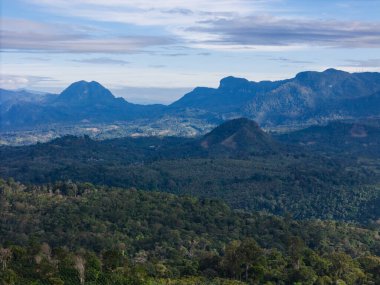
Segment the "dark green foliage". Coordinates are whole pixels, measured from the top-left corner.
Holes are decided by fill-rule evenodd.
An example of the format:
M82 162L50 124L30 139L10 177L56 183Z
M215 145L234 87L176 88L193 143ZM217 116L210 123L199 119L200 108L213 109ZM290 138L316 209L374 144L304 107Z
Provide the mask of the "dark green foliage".
M333 123L323 127L315 127L277 137L283 144L261 130L256 123L243 118L225 123L201 139L169 138L129 138L95 141L87 137L67 137L27 147L0 147L0 175L8 180L0 180L0 285L20 284L131 284L211 284L380 284L380 205L380 164L378 119L363 124ZM183 103L195 106L203 100L212 103L205 109L218 108L231 115L231 103L235 100L234 113L244 104L244 112L253 116L262 110L271 123L287 122L289 115L296 120L309 119L308 108L316 90L324 90L314 106L323 106L327 102L332 102L326 110L314 110L317 117L332 111L337 102L350 111L350 104L355 101L363 109L369 103L378 101L377 95L369 95L377 90L380 82L377 74L354 75L332 69L321 73L306 72L289 81L256 83L230 77L223 80L217 90L197 89L167 109L174 114ZM42 122L67 116L76 121L90 114L92 118L112 120L131 116L138 107L113 97L111 93L97 83L78 82L61 94L63 100L49 99L33 111ZM17 116L19 107L28 109L28 101L9 109L22 126L30 116ZM372 84L362 98L356 95L366 81L365 76L371 77ZM221 96L215 106L204 93ZM152 106L151 112L144 110L154 117L162 106ZM284 95L285 104L278 104L278 94ZM336 84L333 94L324 87ZM272 94L266 102L260 100L268 92ZM278 111L275 116L267 112L272 107ZM299 92L305 86L311 87L307 92ZM51 107L50 113L39 111ZM114 117L106 115L111 109ZM254 94L256 102L249 101Z
M276 136L279 141L296 145L301 146L310 151L317 151L351 156L380 157L380 133L379 120L367 120L367 121L351 123L352 122L332 122L325 126L314 126L298 131Z
M120 187L134 187L146 190L154 190L212 198L221 198L235 209L258 210L282 215L289 211L295 219L314 218L350 220L365 222L379 219L380 215L378 204L380 197L380 160L375 157L367 158L316 154L297 151L288 151L283 150L279 153L240 157L223 152L219 155L213 154L209 156L202 147L188 148L196 143L190 139L170 138L121 139L104 141L94 141L86 137L65 137L45 144L39 144L27 147L0 147L0 155L3 159L0 168L0 174L4 177L13 177L24 183L50 183L68 180Z
M379 280L378 270L379 266L380 242L377 230L371 230L344 223L315 221L297 221L267 215L233 211L220 201L176 196L170 194L112 188L96 187L90 184L75 184L70 182L39 186L31 185L27 186L11 181L0 180L0 207L0 274L3 284L48 284L240 284L226 279L240 280L249 284L292 284L297 281L306 284L327 284L341 280L349 284L372 284Z
M200 143L203 149L207 150L212 155L220 156L223 152L227 157L232 155L240 157L262 154L274 153L278 152L279 147L275 141L266 133L262 130L260 128L256 122L243 118L231 120L221 125L203 137Z

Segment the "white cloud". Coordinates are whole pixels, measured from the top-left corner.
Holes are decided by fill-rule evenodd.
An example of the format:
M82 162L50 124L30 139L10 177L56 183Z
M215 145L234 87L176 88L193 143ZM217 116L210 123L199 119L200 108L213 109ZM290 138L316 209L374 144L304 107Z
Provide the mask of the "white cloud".
M187 28L195 26L204 26L203 22L247 16L257 11L262 11L267 4L279 0L227 0L229 1L205 0L179 1L179 0L156 1L150 0L127 0L129 1L115 0L104 1L96 0L80 0L76 1L66 0L26 0L27 2L35 4L51 13L68 16L88 19L99 22L111 22L129 24L140 26L152 26L159 27L171 34L183 39L190 40L198 39L198 41L216 39L218 39L209 34L197 32L193 33Z
M213 39L209 39L206 43L210 46L214 45L217 46L226 45L232 46L236 45L240 46L257 47L264 46L271 47L318 46L322 47L367 48L380 48L380 22L375 23L371 23L352 21L289 19L280 18L266 15L268 16L250 16L241 18L212 20L204 22L205 26L191 27L188 29L192 32L198 32L212 35Z
M159 27L171 35L173 40L180 42L187 46L198 48L237 51L235 50L278 51L304 49L311 46L328 47L363 47L376 48L380 47L380 22L363 22L328 20L298 17L284 18L276 17L270 14L274 7L273 3L284 2L280 0L198 0L187 1L173 0L162 1L144 0L80 0L76 1L66 0L25 0L51 12L61 15L88 19L98 22L112 22L130 24L137 26L150 26ZM147 45L160 44L171 44L163 39L136 39L132 38L123 42L119 39L114 42L110 39L84 40L77 42L78 48L81 52L81 46L85 47L99 45L100 49L92 48L88 52L97 52L104 49L108 41L117 51L124 47L128 50L135 50ZM114 51L110 47L110 52Z
M124 60L111 58L107 57L101 57L97 58L92 58L80 59L76 59L72 60L73 62L84 63L106 65L123 65L131 63L129 62Z
M49 77L32 76L22 75L16 75L2 74L0 77L0 88L13 90L12 89L24 88L28 88L40 82L47 81L53 81L53 79Z
M4 50L16 50L58 52L79 53L134 53L139 52L148 47L173 44L174 40L167 37L115 35L107 31L102 30L89 26L82 26L67 24L46 23L20 19L12 19L2 18L1 39L2 43L1 48Z
M168 24L166 22L163 23L159 20L167 20L173 23L188 23L190 18L195 19L202 20L201 16L208 18L218 15L240 14L241 15L248 14L253 11L261 9L270 2L275 2L272 0L230 0L226 1L216 0L194 0L190 1L174 0L159 1L149 0L110 0L106 1L100 0L79 0L75 1L67 0L28 0L27 2L44 7L58 13L65 13L77 16L84 16L93 18L101 21L107 19L107 16L100 18L96 18L88 12L94 12L98 9L98 12L105 12L108 16L107 12L120 12L124 15L132 16L132 18L117 18L112 20L133 23L137 23L143 25L147 25L147 22L162 25ZM137 17L137 14L150 13L155 18L142 20L145 17ZM117 15L116 13L111 15Z

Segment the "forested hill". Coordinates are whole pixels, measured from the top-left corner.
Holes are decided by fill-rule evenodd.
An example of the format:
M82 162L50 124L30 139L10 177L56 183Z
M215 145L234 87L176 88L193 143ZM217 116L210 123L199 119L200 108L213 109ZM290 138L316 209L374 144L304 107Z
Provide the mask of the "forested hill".
M341 121L332 122L324 126L313 126L297 131L276 136L276 139L284 143L293 144L307 149L311 151L314 150L331 153L335 153L340 155L359 156L380 158L380 129L379 120L370 120L366 122L339 122Z
M346 124L335 124L333 128L329 125L287 135L286 140L294 145L285 145L260 129L254 122L244 119L237 119L224 124L200 139L168 138L129 138L100 141L95 141L87 137L65 137L46 143L23 147L0 147L1 164L0 176L6 178L12 177L24 183L51 183L68 180L120 187L135 187L146 190L166 192L212 198L220 198L233 208L254 211L265 211L279 215L292 214L295 219L311 218L332 219L370 223L380 218L380 165L379 150L374 139L379 134L379 128L371 127L355 128L354 137L350 136L350 126ZM343 150L351 155L341 155L330 143L336 134L336 141L346 141ZM315 141L319 147L314 148L302 142L302 138ZM368 136L361 136L364 129ZM342 134L349 134L341 139Z
M203 149L208 151L209 154L219 155L221 154L233 156L247 156L252 155L274 153L279 150L279 145L271 136L263 131L256 122L245 118L238 118L226 122L217 127L202 138L200 144Z
M377 228L367 229L344 223L315 221L299 221L268 215L234 211L222 202L211 199L200 199L128 189L97 187L89 183L77 184L72 182L25 186L12 180L0 180L0 279L3 284L97 284L101 285L122 284L146 285L151 284L205 284L226 285L249 284L378 284L380 280L380 241Z

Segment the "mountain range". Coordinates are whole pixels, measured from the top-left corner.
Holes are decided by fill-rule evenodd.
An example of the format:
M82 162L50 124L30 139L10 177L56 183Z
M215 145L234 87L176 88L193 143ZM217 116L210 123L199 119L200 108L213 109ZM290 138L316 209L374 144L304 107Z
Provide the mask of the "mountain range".
M273 82L269 81L253 82L240 78L229 77L222 79L217 89L203 88L197 88L168 107L178 114L178 110L185 111L194 110L206 112L211 116L219 117L226 119L241 116L253 119L263 126L273 126L287 124L311 124L339 118L345 118L375 116L379 115L380 99L379 95L380 81L380 73L350 73L333 69L329 69L323 72L301 72L291 79Z
M254 82L242 78L228 77L222 79L218 88L198 87L170 105L141 105L131 103L122 98L117 98L107 89L97 82L78 81L72 84L59 95L39 95L22 91L17 91L0 90L0 107L1 129L9 131L20 129L32 129L38 126L53 124L105 123L120 122L137 122L142 120L154 123L165 118L170 118L188 120L195 119L216 125L226 120L241 117L253 119L262 126L268 128L281 126L318 124L337 119L350 119L376 117L380 115L380 73L350 73L333 69L328 69L322 72L309 71L298 73L294 78L277 81L266 81Z

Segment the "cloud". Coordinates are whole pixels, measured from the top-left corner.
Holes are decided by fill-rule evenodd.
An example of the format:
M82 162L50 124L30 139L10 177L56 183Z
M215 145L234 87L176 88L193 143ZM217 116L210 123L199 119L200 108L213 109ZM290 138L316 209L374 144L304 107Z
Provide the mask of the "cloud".
M133 24L145 26L155 25L168 27L168 25L188 25L202 20L222 17L223 18L233 14L243 15L250 12L258 10L261 7L266 6L263 3L273 2L273 0L230 0L226 1L206 0L194 0L190 1L172 0L161 1L145 0L110 0L106 1L100 0L79 0L75 1L67 0L24 0L41 7L50 12L57 13L63 13L66 15L90 19L98 21L108 21Z
M32 87L32 86L41 82L50 81L55 81L54 79L49 77L33 76L13 75L5 74L1 74L0 79L0 88L7 89L11 89L25 88Z
M100 29L93 25L89 26L38 22L25 20L4 19L2 25L2 49L13 50L80 53L132 53L147 52L147 48L170 46L181 44L187 47L215 50L243 51L248 50L283 51L307 48L311 46L341 48L380 48L380 22L347 21L328 20L294 17L282 18L271 15L280 0L232 0L226 1L204 0L183 1L177 0L158 1L148 0L76 0L24 0L27 4L32 4L46 12L73 19L73 24L79 19L90 20L102 27L103 22L125 25L125 29L120 28L116 31ZM151 27L157 31L156 36L145 31ZM128 30L141 31L141 35L128 34ZM174 52L170 56L180 56L185 54Z
M184 53L169 53L165 54L161 54L164 56L175 57L183 56L187 56L190 54Z
M192 15L194 12L192 10L185 8L175 8L173 9L167 10L165 11L164 9L163 13L175 14L184 15Z
M92 20L132 24L138 26L156 26L162 28L177 38L185 41L188 46L215 49L260 49L264 46L271 47L299 47L303 48L311 46L357 48L380 48L380 22L369 22L326 20L302 18L281 18L270 15L283 0L231 0L227 1L201 0L184 1L178 0L155 1L151 0L107 0L80 0L76 1L66 0L25 0L53 12Z
M347 63L352 67L380 67L380 58L378 58L376 59L357 60L346 60Z
M282 57L272 57L268 59L272 61L277 61L281 62L297 64L310 64L315 63L312 61L296 60L288 58Z
M51 61L51 59L46 57L25 57L22 59L30 61L45 62Z
M79 59L71 60L74 62L83 63L96 64L115 65L125 65L130 63L130 62L123 60L116 59L105 57L100 57L98 58Z
M208 44L210 46L214 45L264 46L313 46L355 48L380 48L380 22L372 23L348 21L320 20L290 19L286 19L270 16L250 16L242 18L209 20L202 21L201 25L188 28L188 32L193 32L204 33L204 39L209 35L209 39L200 41Z
M158 64L156 65L149 65L149 67L154 68L164 68L168 66L166 65Z
M46 23L20 19L2 19L1 32L2 50L31 51L57 52L78 53L135 53L140 52L148 47L166 45L174 44L174 39L170 37L114 35L109 31L94 28L94 27L63 24Z
M202 40L204 33L198 32L194 35L187 29L194 26L199 26L202 21L237 18L248 15L256 11L263 10L268 4L280 0L230 0L226 1L206 0L194 0L190 1L170 0L164 1L142 0L110 0L106 1L94 0L79 0L75 1L67 0L23 0L30 4L33 4L44 11L49 13L67 17L90 20L98 23L102 22L124 24L142 27L151 27L159 29L160 34L169 34L178 41L193 39ZM132 28L127 25L127 29ZM206 39L210 39L209 34Z
M206 56L210 56L212 54L209 52L201 52L196 55Z

